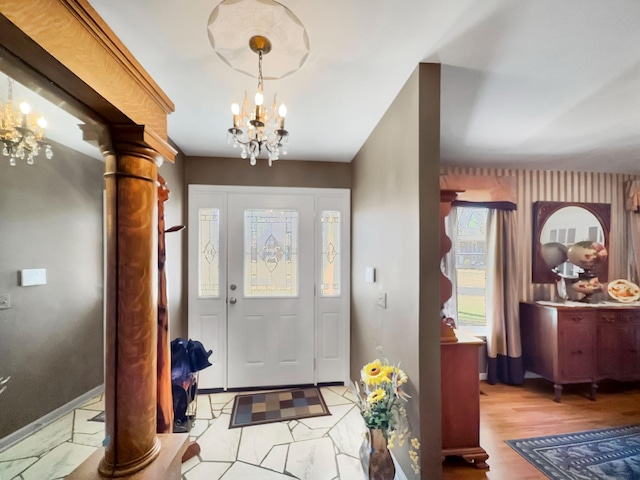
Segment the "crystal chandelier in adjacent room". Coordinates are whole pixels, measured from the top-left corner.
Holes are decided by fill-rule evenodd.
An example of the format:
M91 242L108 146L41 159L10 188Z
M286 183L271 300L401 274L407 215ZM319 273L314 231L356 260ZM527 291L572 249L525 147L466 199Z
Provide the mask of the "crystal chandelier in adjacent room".
M271 167L272 162L279 159L280 154L286 155L289 134L284 125L287 109L284 103L277 105L276 95L274 94L272 106L268 107L264 105L264 98L262 64L263 55L267 54L272 50L271 42L264 36L252 36L249 41L249 46L253 52L258 53L258 84L254 105L250 106L246 91L242 106L234 102L231 107L233 118L233 127L228 130L228 141L233 144L234 148L241 147L241 158L250 158L251 165L255 165L259 154L265 149L268 153L268 162Z
M9 157L10 165L15 166L18 160L26 160L27 164L32 165L39 154L41 149L45 149L45 155L49 160L54 156L51 147L45 140L45 131L47 124L46 120L31 110L31 106L25 101L21 102L18 110L13 107L13 80L8 77L8 87L7 100L3 105L0 101L0 146L2 150L2 156Z

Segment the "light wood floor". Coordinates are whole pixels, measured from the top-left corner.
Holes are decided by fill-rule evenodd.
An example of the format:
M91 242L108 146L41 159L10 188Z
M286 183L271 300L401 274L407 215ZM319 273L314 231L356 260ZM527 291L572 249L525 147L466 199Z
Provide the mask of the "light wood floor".
M588 400L588 385L575 385L565 386L561 404L553 402L553 388L551 382L541 379L527 379L522 387L502 385L491 385L481 382L481 426L480 443L489 455L488 463L491 470L480 471L460 459L447 458L443 465L443 480L535 480L547 478L505 443L504 440L534 437L640 423L640 384L609 382L601 382L596 402Z

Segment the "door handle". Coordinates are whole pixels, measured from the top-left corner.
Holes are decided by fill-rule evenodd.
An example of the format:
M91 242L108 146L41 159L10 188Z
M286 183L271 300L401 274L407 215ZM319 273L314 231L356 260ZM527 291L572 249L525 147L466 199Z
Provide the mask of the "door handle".
M237 299L234 297L232 297L229 299L229 303L232 304L232 305L237 303Z

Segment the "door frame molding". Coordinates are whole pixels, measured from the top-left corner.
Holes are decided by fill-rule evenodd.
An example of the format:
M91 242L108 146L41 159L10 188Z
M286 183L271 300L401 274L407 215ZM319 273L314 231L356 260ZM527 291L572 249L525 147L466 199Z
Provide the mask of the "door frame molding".
M351 239L350 190L341 188L276 187L254 186L241 186L189 184L187 205L188 231L187 249L188 253L188 300L187 305L188 335L198 330L196 319L194 316L196 296L191 293L197 290L198 268L191 268L197 264L197 254L191 246L198 236L199 230L191 209L193 194L224 194L224 207L227 208L227 198L228 194L305 195L314 196L314 259L314 284L315 288L313 312L314 318L314 383L344 382L348 386L350 379L350 317L351 279L350 269L351 265ZM317 248L320 244L322 234L319 223L319 215L327 199L341 202L341 262L341 295L334 297L340 305L339 340L338 354L340 358L338 370L332 380L319 376L318 354L322 346L319 329L319 307L320 259L317 253ZM229 354L226 350L227 323L224 326L225 342L224 360L225 364L223 385L213 388L227 388L228 383L226 362ZM224 226L226 233L226 217L223 223L221 220L221 230ZM227 278L221 279L226 285Z

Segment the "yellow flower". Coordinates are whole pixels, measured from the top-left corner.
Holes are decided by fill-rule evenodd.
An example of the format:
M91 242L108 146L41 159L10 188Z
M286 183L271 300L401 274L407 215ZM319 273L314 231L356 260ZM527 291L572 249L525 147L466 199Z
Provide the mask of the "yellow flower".
M386 394L384 390L382 389L377 389L368 395L368 402L371 404L379 402L384 398Z
M369 376L376 376L380 374L382 370L382 366L380 361L381 360L377 359L376 360L368 364L363 367L363 374Z
M370 385L374 385L379 384L383 382L389 382L390 380L385 371L387 367L383 367L380 360L376 359L376 360L364 366L361 373L362 379L366 384Z
M419 450L420 446L420 443L418 439L417 438L413 438L411 441L411 445L412 445L414 449Z

